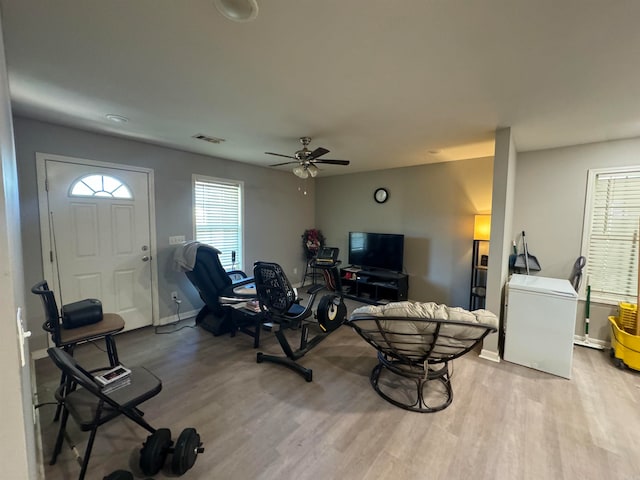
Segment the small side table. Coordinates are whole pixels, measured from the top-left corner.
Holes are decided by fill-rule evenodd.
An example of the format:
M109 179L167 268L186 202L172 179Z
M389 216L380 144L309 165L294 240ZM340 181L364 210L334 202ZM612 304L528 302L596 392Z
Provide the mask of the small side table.
M236 330L240 331L254 338L253 348L259 348L260 334L262 328L264 316L263 312L259 312L246 308L246 304L245 302L232 305L233 309L231 317L234 328L234 335Z

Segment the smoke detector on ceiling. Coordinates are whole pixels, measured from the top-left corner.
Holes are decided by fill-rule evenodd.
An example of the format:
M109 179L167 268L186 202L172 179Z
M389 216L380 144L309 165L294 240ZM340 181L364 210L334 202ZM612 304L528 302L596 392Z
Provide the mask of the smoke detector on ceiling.
M258 7L257 0L213 0L213 3L220 13L228 19L238 22L245 22L253 20L258 16Z

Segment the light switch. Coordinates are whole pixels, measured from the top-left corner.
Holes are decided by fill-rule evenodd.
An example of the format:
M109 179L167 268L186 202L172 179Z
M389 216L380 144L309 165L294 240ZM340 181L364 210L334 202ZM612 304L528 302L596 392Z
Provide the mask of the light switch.
M184 235L180 235L178 236L170 236L169 239L169 244L172 245L177 245L185 242L185 237Z
M19 342L21 359L21 365L23 368L26 364L25 357L25 339L29 338L32 334L31 331L25 331L22 316L22 308L18 306L16 317L18 333Z

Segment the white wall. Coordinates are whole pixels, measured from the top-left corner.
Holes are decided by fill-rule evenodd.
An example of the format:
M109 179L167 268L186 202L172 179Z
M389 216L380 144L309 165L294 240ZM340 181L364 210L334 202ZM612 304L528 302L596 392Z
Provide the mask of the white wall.
M598 143L532 152L519 153L516 180L516 188L514 208L513 237L517 237L521 231L525 230L530 251L541 262L542 270L538 275L557 278L569 278L575 261L580 255L588 169L618 166L640 165L640 138L632 139ZM615 313L615 306L592 304L590 319L590 337L607 341L610 333L607 316ZM576 334L583 334L584 305L581 301L576 324Z

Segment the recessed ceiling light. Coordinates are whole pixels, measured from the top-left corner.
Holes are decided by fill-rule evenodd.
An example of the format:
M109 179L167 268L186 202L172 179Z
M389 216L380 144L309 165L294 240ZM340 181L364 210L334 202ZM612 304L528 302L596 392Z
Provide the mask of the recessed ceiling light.
M108 114L106 115L105 115L107 119L116 123L124 123L128 122L129 118L120 115L114 114Z
M213 0L214 5L223 16L230 20L238 22L245 22L253 20L257 17L259 8L258 7L257 0Z

